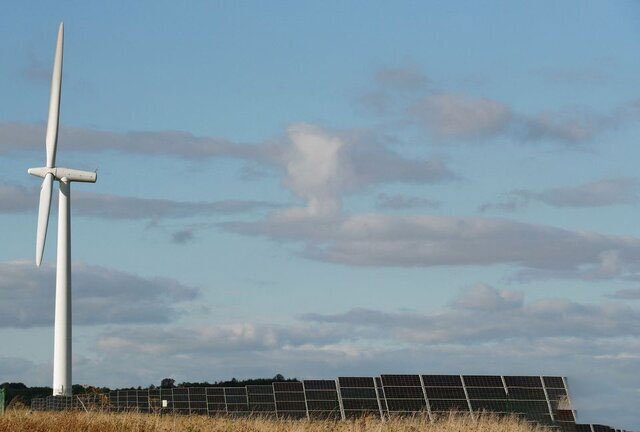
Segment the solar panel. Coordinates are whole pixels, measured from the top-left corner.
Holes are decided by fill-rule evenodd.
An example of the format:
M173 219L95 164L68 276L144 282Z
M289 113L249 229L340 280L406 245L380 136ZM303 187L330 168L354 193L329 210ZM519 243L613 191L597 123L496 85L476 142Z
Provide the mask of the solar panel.
M162 409L162 406L160 394L160 389L148 389L149 405L149 411L153 413L160 413Z
M381 375L380 379L383 386L410 387L421 387L421 384L419 375Z
M504 381L507 387L507 407L508 411L522 415L528 420L537 422L543 424L550 424L554 423L553 414L551 408L551 404L547 398L547 394L543 384L545 380L541 377L531 376L505 376ZM557 380L550 380L553 381L557 383Z
M466 400L449 400L443 399L431 400L430 398L429 402L432 412L446 412L451 411L468 412L469 408Z
M227 413L235 415L246 415L250 413L247 395L246 388L242 387L225 387L224 391Z
M562 427L569 429L575 424L575 415L572 409L568 396L568 392L565 386L565 380L561 377L553 377L546 376L542 377L546 393L554 420Z
M341 413L336 386L335 380L304 380L303 384L308 408L309 418L321 420L328 419L341 419Z
M189 395L188 388L172 388L173 394L173 411L182 414L189 414Z
M502 376L477 375L463 375L464 382L466 387L503 387Z
M304 380L303 382L305 390L336 390L336 384L334 380Z
M472 400L470 401L473 411L490 411L496 413L504 413L508 412L508 402L505 400L489 400L486 399L482 400Z
M206 389L203 387L188 387L189 401L189 412L192 414L198 414L205 415L208 413L207 404Z
M470 400L477 399L504 400L507 400L507 395L503 387L496 388L490 387L467 387L467 392Z
M217 415L224 414L227 412L224 392L224 388L220 387L208 387L205 389L207 404L207 410L209 415Z
M351 418L366 415L381 415L381 405L377 395L375 381L373 377L338 377L338 384L344 415L347 418Z
M277 414L279 418L307 418L307 411L303 384L300 382L274 382L273 385Z
M543 388L526 388L512 387L508 387L509 394L509 398L513 400L546 400L545 392Z
M382 386L384 405L387 412L391 415L397 415L414 414L421 411L428 412L427 403L419 375L381 375L380 380Z
M146 390L137 390L136 392L137 406L137 410L140 412L149 412L149 391L148 389Z
M595 424L592 425L592 431L595 432L612 432L615 430L611 428L611 427L603 425Z
M338 380L340 387L359 387L368 388L372 387L374 383L373 381L373 377L339 377Z
M534 376L504 376L505 382L508 387L541 387L542 385L540 377Z
M556 388L563 389L565 386L562 377L543 376L544 385L548 388Z
M462 383L460 375L422 375L423 380L425 387L462 387Z
M422 378L431 413L437 415L443 412L454 411L469 412L469 406L461 377L458 375L422 375Z
M508 403L509 411L512 412L522 414L528 417L529 414L536 415L542 414L545 415L549 415L548 405L546 401L517 401L509 400Z
M425 389L427 396L428 400L437 399L461 399L466 400L466 396L464 390L462 386L458 387L427 387L425 384Z
M246 388L248 404L248 410L253 413L257 413L262 415L270 413L275 414L276 408L275 409L274 391L272 385L248 385Z

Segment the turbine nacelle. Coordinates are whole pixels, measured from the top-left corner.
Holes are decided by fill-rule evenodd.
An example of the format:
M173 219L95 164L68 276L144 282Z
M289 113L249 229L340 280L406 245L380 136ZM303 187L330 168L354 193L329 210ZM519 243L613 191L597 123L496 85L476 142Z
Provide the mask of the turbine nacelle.
M57 180L62 180L64 179L69 182L84 182L95 183L97 179L97 173L92 171L85 171L66 168L59 167L55 168L41 167L33 168L28 169L28 174L39 177L44 178L49 174L52 174L53 178Z

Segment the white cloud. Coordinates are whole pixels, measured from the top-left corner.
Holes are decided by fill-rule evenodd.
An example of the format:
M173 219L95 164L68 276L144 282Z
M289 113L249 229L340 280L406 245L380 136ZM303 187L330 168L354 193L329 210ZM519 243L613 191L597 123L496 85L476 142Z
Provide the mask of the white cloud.
M424 215L394 216L375 214L341 215L322 221L312 218L292 218L276 214L258 222L231 222L221 224L225 229L242 234L263 236L280 241L300 242L305 245L304 253L308 258L337 263L360 266L425 267L443 265L480 265L509 264L526 269L541 269L553 271L592 271L603 268L603 253L616 253L620 272L638 271L633 263L640 259L640 239L627 236L613 236L584 231L577 231L500 219L478 218L462 218Z
M278 212L280 217L297 219L307 217L329 217L337 215L341 208L341 196L375 184L399 182L410 183L431 183L445 181L454 177L442 161L436 159L425 161L407 159L397 154L380 144L373 135L353 131L334 131L308 124L298 124L288 127L286 140L280 145L279 159L286 172L284 185L294 193L305 201L305 208L291 208Z
M607 112L599 112L588 107L576 106L531 113L519 112L507 103L490 97L481 97L456 91L428 86L426 78L414 65L396 68L379 68L374 75L374 88L359 99L360 104L381 116L401 119L400 124L410 122L426 130L431 135L441 138L443 142L447 140L471 143L498 137L508 137L519 143L536 142L560 143L573 146L591 141L600 134L640 119L638 98L623 103ZM594 79L595 75L571 72L554 75L560 80L570 76L579 80Z

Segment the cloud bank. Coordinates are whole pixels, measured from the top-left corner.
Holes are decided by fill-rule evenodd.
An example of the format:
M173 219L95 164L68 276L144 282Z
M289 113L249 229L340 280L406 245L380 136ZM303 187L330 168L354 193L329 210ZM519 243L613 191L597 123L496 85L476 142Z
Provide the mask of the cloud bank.
M637 179L627 178L614 178L595 181L575 186L553 188L540 191L524 189L513 190L507 193L503 201L493 203L491 202L482 204L478 209L482 212L491 210L512 211L525 207L531 202L539 202L557 208L588 208L637 203L639 199L639 185Z
M198 298L200 290L184 285L172 279L162 278L146 278L133 274L98 266L74 263L74 277L73 284L74 296L73 315L74 325L128 324L141 323L165 323L176 319L181 307ZM0 266L0 327L23 328L50 326L53 322L55 291L55 264L44 264L37 270L32 262L2 262Z

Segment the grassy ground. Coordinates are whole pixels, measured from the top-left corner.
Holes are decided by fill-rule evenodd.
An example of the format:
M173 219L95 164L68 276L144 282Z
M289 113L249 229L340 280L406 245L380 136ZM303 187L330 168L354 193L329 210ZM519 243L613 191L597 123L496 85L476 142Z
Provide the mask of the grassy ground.
M488 416L475 421L466 416L450 415L431 423L422 418L396 419L383 422L377 419L365 418L353 421L289 421L255 418L235 419L200 416L176 416L128 413L73 412L32 412L22 409L7 411L5 415L0 417L0 431L23 432L193 432L535 432L542 432L548 429L531 426L515 418L499 418Z

